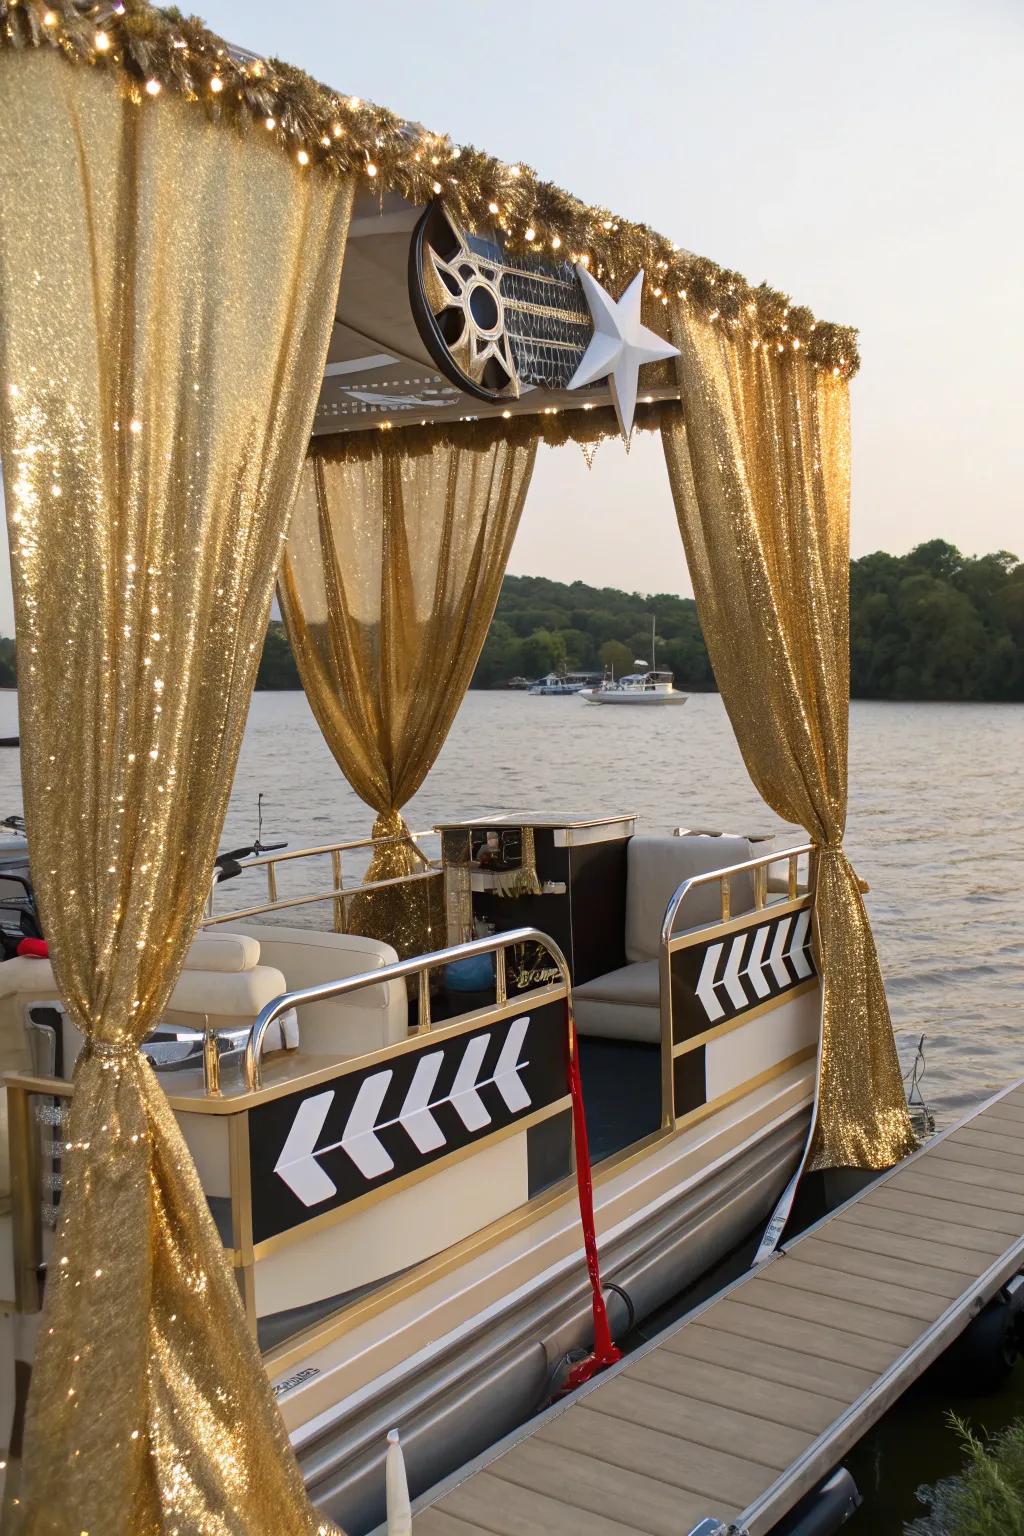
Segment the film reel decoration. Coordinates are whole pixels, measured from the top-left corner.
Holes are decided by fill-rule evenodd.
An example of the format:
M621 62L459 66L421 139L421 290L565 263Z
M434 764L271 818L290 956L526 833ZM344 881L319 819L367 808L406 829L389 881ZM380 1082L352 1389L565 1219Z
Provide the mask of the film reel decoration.
M428 205L412 237L409 262L409 287L413 314L423 341L439 369L465 393L487 402L518 399L522 387L562 389L573 375L588 346L594 328L578 277L571 265L518 257L515 266L506 261L497 236L465 235L439 201Z

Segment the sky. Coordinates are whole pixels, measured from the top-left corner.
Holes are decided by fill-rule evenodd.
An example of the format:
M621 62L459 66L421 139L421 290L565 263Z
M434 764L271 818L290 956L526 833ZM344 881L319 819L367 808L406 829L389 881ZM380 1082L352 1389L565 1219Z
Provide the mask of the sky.
M338 90L377 101L424 125L536 169L581 197L653 226L679 245L787 291L821 318L859 326L863 368L852 384L854 447L852 550L902 553L927 538L944 537L971 554L1007 547L1024 558L1024 431L1021 420L1024 343L1024 9L1019 0L650 0L633 6L601 0L519 0L505 6L417 0L204 0L203 19L232 41L301 66ZM509 570L649 592L690 592L657 436L639 434L628 457L619 442L603 443L589 472L579 448L541 449ZM1 562L0 633L13 629L6 562Z

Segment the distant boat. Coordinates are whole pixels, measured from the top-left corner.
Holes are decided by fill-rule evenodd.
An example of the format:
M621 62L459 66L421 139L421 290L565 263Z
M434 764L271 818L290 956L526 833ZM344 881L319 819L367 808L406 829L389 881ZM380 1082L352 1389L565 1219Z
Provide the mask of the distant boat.
M597 687L580 689L580 696L588 702L598 704L663 705L685 704L689 696L674 689L674 678L671 671L656 670L656 620L652 615L652 640L650 666L639 660L635 664L645 669L616 680L606 681Z
M522 676L518 675L509 679L506 685L508 689L523 691L528 690L531 686L529 680Z
M530 695L539 696L565 696L578 694L584 690L586 684L582 681L571 681L553 672L529 686L528 691Z
M606 704L633 704L654 705L685 704L689 696L674 689L674 681L672 672L649 670L627 675L616 681L608 682L597 688L580 690L580 697L591 703Z

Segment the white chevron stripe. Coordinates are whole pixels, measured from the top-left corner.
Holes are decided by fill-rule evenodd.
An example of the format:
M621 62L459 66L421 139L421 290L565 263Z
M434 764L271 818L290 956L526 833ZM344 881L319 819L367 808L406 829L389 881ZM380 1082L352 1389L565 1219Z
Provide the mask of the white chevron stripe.
M725 1016L725 1011L718 999L714 987L715 977L719 959L724 945L720 942L709 946L706 952L695 990L709 1020L715 1022Z
M486 1052L490 1036L480 1035L470 1040L458 1069L450 1097L451 1103L469 1131L481 1130L491 1122L491 1117L478 1093L477 1078Z
M366 1179L372 1179L390 1171L395 1163L377 1137L376 1120L394 1072L388 1069L363 1080L347 1122L340 1145Z
M740 933L733 938L722 981L733 1005L738 1009L744 1009L748 1004L749 1000L743 988L739 975L739 963L745 943L745 933Z
M791 978L784 961L783 954L787 937L792 921L791 916L786 916L780 921L769 956L769 963L779 987L785 987L790 984Z
M764 973L764 962L762 958L770 927L766 924L757 928L754 933L749 958L742 974L746 974L758 998L766 998L772 989Z
M399 1115L399 1120L420 1152L425 1153L436 1150L445 1144L445 1137L431 1111L429 1101L444 1059L443 1050L423 1055L419 1060L409 1089Z
M811 914L808 908L798 914L788 952L788 957L796 970L798 978L802 979L812 975L812 967L808 960L807 951L809 944L808 932Z
M530 1106L531 1100L518 1070L518 1060L530 1022L530 1015L515 1020L512 1024L496 1065L493 1081L508 1109L513 1113L520 1112Z
M313 1151L335 1096L333 1089L301 1101L274 1170L307 1208L336 1194L336 1186L316 1160Z

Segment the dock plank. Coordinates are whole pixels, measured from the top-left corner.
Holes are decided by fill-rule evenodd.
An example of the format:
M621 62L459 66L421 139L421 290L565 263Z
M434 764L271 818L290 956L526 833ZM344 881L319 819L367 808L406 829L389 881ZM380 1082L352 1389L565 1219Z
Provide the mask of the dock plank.
M416 1517L416 1536L489 1536L486 1528L462 1520L435 1507L428 1507Z
M873 1233L870 1239L870 1251L877 1255L914 1262L915 1256L922 1252L921 1241L916 1237L869 1222ZM978 1274L978 1254L947 1242L928 1252L928 1262L930 1266L961 1277L965 1283ZM851 1222L840 1227L827 1227L815 1234L815 1240L838 1247L845 1253L864 1252L866 1240L858 1225Z
M853 1226L892 1232L901 1236L924 1240L936 1249L946 1245L968 1251L977 1259L978 1255L996 1257L1007 1245L1003 1238L994 1233L974 1227L969 1228L919 1212L914 1215L902 1208L895 1209L883 1203L871 1205L859 1204L849 1207L844 1219ZM976 1263L972 1272L979 1272Z
M930 1321L942 1311L949 1294L940 1297L917 1286L915 1276L909 1272L895 1283L875 1277L870 1278L815 1263L812 1255L806 1255L798 1251L783 1262L767 1267L763 1276L766 1285L782 1285L787 1291L792 1288L801 1289L817 1295L829 1295L856 1305L924 1322ZM958 1285L953 1294L960 1294Z
M882 1285L909 1286L949 1302L958 1296L963 1288L963 1277L972 1273L971 1269L958 1271L920 1263L913 1259L848 1245L814 1236L792 1248L786 1256L795 1264L827 1269L847 1277L856 1276Z
M549 1410L499 1454L416 1516L415 1536L667 1536L678 1536L706 1515L739 1522L754 1536L764 1536L966 1324L980 1295L986 1298L1024 1262L1024 1081L789 1244L787 1249L584 1389L577 1399Z
M1015 1155L992 1148L983 1144L979 1146L972 1142L961 1140L961 1133L955 1132L944 1138L935 1149L949 1155L954 1155L961 1161L1010 1173L1024 1179L1024 1155Z
M702 1499L719 1503L749 1500L764 1486L766 1466L700 1443L691 1442L591 1406L590 1400L583 1400L575 1410L556 1417L534 1437L534 1443L547 1444L559 1452L575 1452L595 1458L618 1474L640 1475L649 1482L663 1483L672 1497L677 1490L695 1498L695 1508ZM571 1480L570 1497L575 1489L575 1479Z
M955 1201L966 1202L973 1206L1011 1214L1017 1218L1016 1224L1019 1229L1024 1213L1024 1187L1019 1187L1017 1192L992 1188L986 1184L975 1184L969 1189L964 1187L964 1182L946 1174L944 1165L930 1164L919 1173L908 1173L899 1185L899 1189Z
M1019 1234L1020 1223L1009 1213L993 1211L979 1205L949 1199L945 1197L922 1194L917 1191L883 1187L869 1195L864 1201L864 1209L885 1209L909 1215L930 1217L994 1236L997 1240L997 1252L1006 1246L1004 1239L1012 1239Z
M863 1339L907 1346L931 1319L931 1315L910 1317L845 1301L833 1291L821 1294L814 1290L795 1288L783 1283L785 1276L773 1283L764 1275L764 1284L748 1289L744 1298L746 1304L797 1321L803 1328L812 1322Z
M777 1470L783 1469L808 1445L812 1435L731 1406L725 1407L635 1377L628 1371L607 1384L609 1390L593 1394L586 1404L588 1408L671 1436L692 1446L703 1446L713 1453L723 1452L742 1461Z
M956 1133L958 1138L966 1143L991 1148L1017 1157L1021 1155L1021 1140L1013 1135L1003 1134L1002 1129L998 1132L979 1122L972 1122L969 1127Z
M874 1372L858 1364L850 1365L813 1356L802 1350L776 1344L762 1337L734 1333L709 1324L710 1313L706 1313L679 1332L666 1337L661 1346L664 1351L686 1358L698 1358L709 1364L733 1368L768 1382L778 1382L796 1388L804 1386L824 1396L840 1393L850 1401L869 1387L874 1379Z
M1024 1170L1019 1174L987 1165L965 1155L965 1149L947 1149L944 1145L936 1148L928 1163L929 1170L941 1177L965 1184L1013 1194L1024 1189ZM983 1152L980 1157L987 1158Z
M690 1494L673 1483L577 1449L541 1440L537 1433L491 1465L488 1470L503 1482L548 1495L588 1518L598 1515L624 1525L633 1525L651 1536L679 1536L680 1527L687 1530L686 1521L696 1523L708 1506L706 1495Z
M707 1324L752 1340L761 1339L836 1363L863 1367L876 1372L884 1370L901 1351L898 1344L848 1332L839 1328L772 1311L745 1299L739 1301L728 1297L717 1303L706 1317Z
M776 1378L768 1379L719 1363L712 1364L696 1355L678 1356L663 1348L637 1357L624 1374L625 1379L641 1381L674 1393L686 1400L699 1402L704 1411L716 1407L758 1417L781 1427L816 1435L838 1416L846 1404L837 1396L831 1396L808 1389L805 1376L797 1388Z

